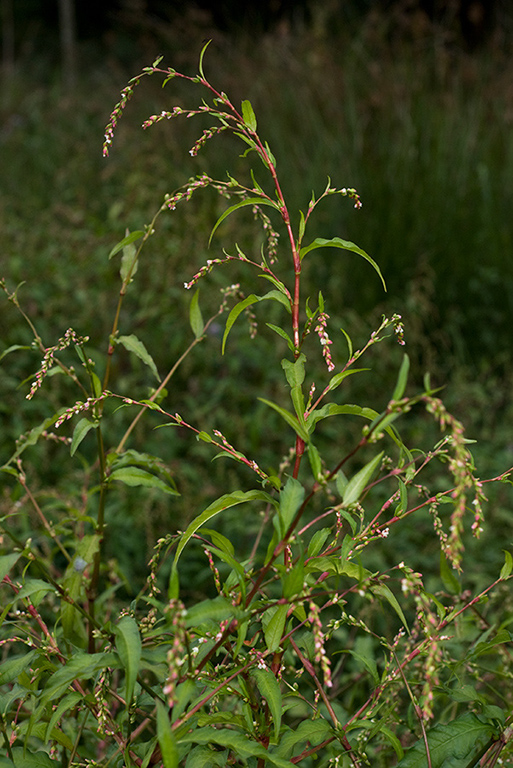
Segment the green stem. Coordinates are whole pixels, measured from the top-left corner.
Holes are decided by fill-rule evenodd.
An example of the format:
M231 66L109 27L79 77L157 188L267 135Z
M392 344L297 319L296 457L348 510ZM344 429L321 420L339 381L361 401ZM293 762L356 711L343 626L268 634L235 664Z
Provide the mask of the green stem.
M153 403L159 396L162 391L166 386L180 365L195 347L199 343L204 340L204 336L212 322L222 313L222 308L206 322L201 336L194 339L184 352L178 359L172 367L162 382L148 400ZM121 439L115 451L118 454L122 452L126 442L139 420L147 409L146 407L142 407L131 423Z

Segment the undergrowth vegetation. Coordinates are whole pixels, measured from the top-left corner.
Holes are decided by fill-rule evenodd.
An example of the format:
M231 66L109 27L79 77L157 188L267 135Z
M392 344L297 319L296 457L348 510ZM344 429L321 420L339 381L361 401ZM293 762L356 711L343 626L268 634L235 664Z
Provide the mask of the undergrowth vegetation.
M107 126L105 155L97 160L89 142L109 89L101 79L96 93L69 99L47 133L40 131L56 107L41 89L20 100L3 137L13 165L1 204L5 259L2 312L2 538L1 717L6 765L127 766L293 765L386 766L489 766L511 754L511 554L506 311L511 308L511 232L504 193L513 178L507 137L507 92L496 77L494 96L471 97L499 63L482 70L437 48L426 52L421 73L413 56L376 67L361 39L340 62L316 44L296 59L287 44L245 57L212 51L212 73L190 76L158 60L129 83ZM489 123L503 97L503 120ZM448 397L436 387L452 375ZM460 415L469 415L473 431L464 432ZM484 435L484 450L468 438Z

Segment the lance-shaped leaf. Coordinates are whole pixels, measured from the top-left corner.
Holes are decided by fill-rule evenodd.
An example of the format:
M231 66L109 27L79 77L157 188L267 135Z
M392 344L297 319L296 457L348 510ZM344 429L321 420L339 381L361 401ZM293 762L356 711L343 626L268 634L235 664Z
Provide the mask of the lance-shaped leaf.
M116 339L116 343L122 345L129 351L134 354L146 365L151 369L157 380L160 382L160 377L154 361L153 359L147 350L143 342L137 338L134 334L127 336L121 336Z
M73 456L81 443L89 431L98 427L98 422L94 422L89 419L84 417L85 418L80 419L74 429L70 450L70 455Z
M114 247L110 252L108 258L110 259L120 251L127 246L133 243L144 235L144 231L134 231L126 236L120 241Z
M325 719L320 718L313 720L305 719L301 721L296 729L287 731L281 738L279 744L272 753L285 757L290 755L297 744L307 742L311 745L316 745L328 738L333 734L333 729Z
M162 759L164 768L178 768L179 758L176 740L171 727L167 710L159 699L156 703L157 709L157 736L162 755Z
M21 350L25 350L32 349L32 347L31 346L23 345L11 345L11 346L4 350L0 356L0 361L8 354L14 351Z
M312 433L317 422L331 416L340 415L356 415L372 421L379 416L378 412L370 408L351 404L341 405L337 405L333 403L328 403L321 407L310 412L306 420L306 425L309 433Z
M141 486L152 487L162 491L168 494L178 496L179 492L154 475L138 467L128 466L130 467L122 467L113 471L109 477L109 482L114 480L122 482L129 486Z
M251 294L243 300L237 303L231 310L227 320L222 342L222 354L224 354L225 346L228 335L233 325L238 317L246 308L255 303L265 300L272 300L277 301L285 306L285 307L290 313L290 301L278 290L273 290L262 296Z
M2 582L4 578L10 571L14 566L20 557L22 553L10 553L12 554L1 556L0 559L0 582Z
M283 489L280 494L279 501L280 536L284 536L292 522L296 513L303 502L305 495L305 489L301 483L293 477L289 477Z
M186 627L197 627L207 622L213 622L219 624L226 619L234 616L236 609L229 600L222 596L219 596L213 599L207 599L197 603L187 610L186 619Z
M263 764L275 766L279 768L294 768L294 763L280 757L274 752L267 750L263 745L252 739L248 738L246 734L231 728L215 729L212 725L194 729L190 729L188 733L180 736L179 743L210 744L216 744L230 749L240 758L262 759ZM233 714L229 721L237 724L237 715Z
M204 323L199 305L199 288L193 295L190 305L189 314L190 325L196 339L200 338L202 336L204 328Z
M300 258L302 259L311 251L323 247L333 247L353 252L359 255L371 264L379 276L383 285L385 291L387 290L385 281L378 265L365 251L352 242L337 237L331 239L317 238L308 246L301 249L300 254Z
M209 245L214 234L220 225L230 214L243 207L267 205L279 210L278 204L268 198L262 197L253 197L242 201L230 207L225 211L221 215L212 229L209 239Z
M118 667L118 661L116 655L110 652L103 652L92 654L77 652L67 663L65 666L59 669L49 678L40 701L40 706L44 707L48 702L54 700L63 694L73 681L78 680L88 679L94 676L98 671L107 667Z
M0 684L2 686L15 680L21 673L30 668L37 651L33 650L25 654L4 660L0 667Z
M277 650L280 645L284 630L288 611L288 604L277 605L275 609L269 609L269 612L275 611L265 627L264 632L265 641L268 649L271 653Z
M127 281L131 283L138 269L137 247L132 243L124 247L121 261L120 276L123 283Z
M510 552L503 550L505 555L505 562L501 570L500 575L500 580L508 579L513 569L513 558Z
M255 668L251 673L255 680L259 691L262 697L266 700L271 714L274 727L274 733L275 741L278 742L279 738L281 724L282 710L282 697L279 683L271 670Z
M59 704L53 712L50 720L46 728L45 743L48 743L52 735L54 728L60 720L63 714L68 711L74 709L75 706L83 701L83 694L75 691L65 696L59 703Z
M125 699L127 708L130 706L133 695L141 658L142 644L137 623L132 616L124 616L119 622L115 629L116 639L116 647L122 664L125 671Z
M246 492L240 491L236 491L222 496L211 504L197 517L191 522L183 534L177 547L174 563L175 567L182 552L188 542L198 529L222 511L242 503L253 501L261 501L272 504L274 507L277 502L268 494L263 491L252 490Z
M358 472L348 481L343 493L343 502L347 505L357 502L371 479L377 468L380 466L383 452L380 452Z
M409 634L409 628L402 610L395 596L388 586L381 583L370 585L371 592L377 596L386 600L396 612Z
M394 392L392 396L392 400L395 401L400 400L403 396L406 387L410 363L408 355L405 352L398 376L396 386Z
M251 104L247 99L242 102L242 114L244 123L252 132L256 132L257 127L257 123L255 114Z
M310 438L304 422L299 421L297 417L289 411L268 400L261 398L257 398L262 402L270 407L278 413L292 428L301 439L306 443L308 442Z

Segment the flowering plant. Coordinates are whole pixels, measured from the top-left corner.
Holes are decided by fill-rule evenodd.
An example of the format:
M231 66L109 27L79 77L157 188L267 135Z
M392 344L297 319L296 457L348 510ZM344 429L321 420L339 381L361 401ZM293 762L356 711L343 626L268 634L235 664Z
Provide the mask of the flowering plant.
M208 99L192 110L177 107L146 119L144 129L164 120L208 116L216 125L205 129L190 151L192 157L220 132L230 133L258 158L266 178L216 180L202 172L166 198L148 227L129 233L111 250L110 259L121 254L121 287L101 378L87 350L88 339L72 330L48 349L28 320L43 361L27 396L34 397L56 366L80 388L81 399L51 415L21 439L2 471L23 489L25 501L39 517L52 550L52 561L39 539L23 540L12 532L16 511L7 515L3 535L13 546L0 557L4 609L1 644L12 654L0 671L6 766L117 765L166 768L235 765L253 768L321 765L350 766L491 765L508 746L511 695L496 677L492 691L483 684L482 656L511 640L506 627L486 626L486 613L476 606L501 591L513 568L509 552L497 580L475 594L463 589L465 525L478 537L482 527L486 484L507 480L508 472L486 481L478 479L461 423L448 413L426 379L423 393L407 396L409 357L405 355L384 409L350 403L341 395L350 377L363 371L355 366L377 343L405 342L401 316L385 317L358 350L346 330L333 332L321 288L314 302L302 296L304 260L322 248L362 258L386 286L378 264L353 242L338 237L307 240L308 225L316 208L327 196L349 197L357 210L362 205L356 190L331 184L299 213L296 227L281 187L275 156L257 130L257 118L248 100L238 108L206 78L203 69L204 48L196 77L160 67L160 58L129 83L106 128L104 155L108 155L120 116L142 76L162 75L165 84L178 78L204 89ZM212 227L211 240L229 216L248 206L265 233L261 252L247 253L238 244L199 267L184 285L189 291L219 266L236 261L253 274L249 293L238 283L225 288L217 311L205 322L196 290L191 299L188 319L194 340L162 379L151 354L134 334L120 336L121 308L158 218L208 186L231 202ZM121 606L110 591L104 558L110 500L121 486L176 497L180 488L162 458L127 446L141 417L150 411L161 422L206 443L218 456L230 458L250 472L246 486L228 490L194 515L183 531L168 532L157 539L145 582L136 598ZM258 316L269 306L277 307L281 320L269 315L269 361L281 371L287 398L259 398L277 420L280 452L273 467L265 468L217 429L207 432L176 411L166 388L181 362L206 338L215 321L227 314L220 353L233 354L227 338L243 314L255 336ZM27 448L46 437L61 438L73 423L66 445L86 468L81 493L88 500L78 512L52 522L30 487L24 467ZM390 536L428 513L442 555L441 586L426 585L412 550L409 561L392 546L381 554ZM120 346L138 359L159 382L148 398L137 398L115 390L113 356ZM398 430L398 420L414 407L424 407L440 427L441 437L431 449L411 447ZM211 576L211 587L194 600L184 584L192 571L186 558L199 549ZM114 448L105 447L114 405L130 418ZM248 547L237 539L233 513L260 523ZM80 375L62 362L59 354L72 344L79 359ZM444 469L444 485L429 489L431 467ZM85 449L91 436L96 436L96 457L88 464ZM10 301L22 311L17 295L2 283Z

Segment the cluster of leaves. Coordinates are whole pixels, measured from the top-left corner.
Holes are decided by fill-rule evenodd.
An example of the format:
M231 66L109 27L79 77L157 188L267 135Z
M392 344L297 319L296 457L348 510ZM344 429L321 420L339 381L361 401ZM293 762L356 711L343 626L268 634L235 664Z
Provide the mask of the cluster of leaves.
M1 281L8 299L27 321L42 361L26 395L31 400L61 374L78 390L79 399L55 412L20 438L2 473L14 486L3 503L1 573L2 594L0 719L6 748L1 766L106 765L179 767L246 765L251 768L322 765L491 766L510 751L511 714L508 583L513 567L509 552L495 581L472 594L464 585L463 529L481 534L487 486L508 480L509 472L479 480L461 423L449 414L426 378L424 392L407 396L409 357L405 355L384 409L347 402L340 394L368 351L378 343L404 342L401 317L386 317L358 350L345 329L340 331L345 353L334 353L322 289L314 299L301 295L304 259L323 247L364 258L385 286L378 264L353 242L340 238L305 240L311 215L327 196L349 197L357 210L362 205L356 190L327 185L322 195L312 197L294 227L270 146L260 138L252 105L244 100L240 109L210 84L203 71L204 48L195 78L154 64L129 83L107 126L104 151L107 156L120 116L142 76L161 75L166 83L179 79L204 88L209 99L192 109L178 107L147 119L145 129L162 120L207 116L216 125L206 128L190 151L193 156L219 132L231 133L244 144L244 155L260 161L244 183L229 175L222 181L201 173L167 197L147 228L128 233L110 252L110 258L121 256L119 296L101 376L86 339L70 328L54 345L46 346L13 290ZM261 252L246 253L238 243L198 269L184 287L190 290L220 265L237 262L246 269L249 292L236 283L224 289L216 311L205 321L196 288L188 310L193 339L166 374L161 375L151 353L134 333L121 334L125 295L136 286L141 254L162 215L208 186L231 202L213 226L211 240L231 214L248 207L264 230ZM208 339L211 328L227 313L220 353L231 353L230 333L243 314L253 336L261 313L268 307L269 360L281 373L285 395L260 397L270 416L279 418L275 464L265 469L245 452L243 434L234 446L219 429L206 431L175 410L171 385L181 363ZM127 506L161 494L172 505L181 488L164 457L152 455L139 444L140 420L152 417L160 426L200 441L218 458L231 458L241 470L240 482L192 516L184 531L172 532L155 542L144 584L133 599L122 600L124 585L105 551L123 549L123 541L109 541L109 522L119 498ZM426 585L414 552L376 568L380 550L398 529L428 517L441 555L440 582ZM34 449L46 445L67 451L78 466L75 493L65 496L57 474L52 495L33 486L30 464ZM156 381L147 399L116 390L114 356L123 347ZM441 430L435 446L410 446L398 429L398 419L415 407L424 408ZM241 543L235 530L217 525L233 512L256 533ZM337 424L337 460L323 456L323 434L333 421ZM210 574L208 589L187 582L193 569L184 566L188 557L202 563L201 575ZM315 359L324 361L327 384L309 380ZM40 521L27 537L26 513ZM78 360L78 372L65 359L72 352ZM267 421L254 425L265 435ZM436 488L429 485L435 465Z

